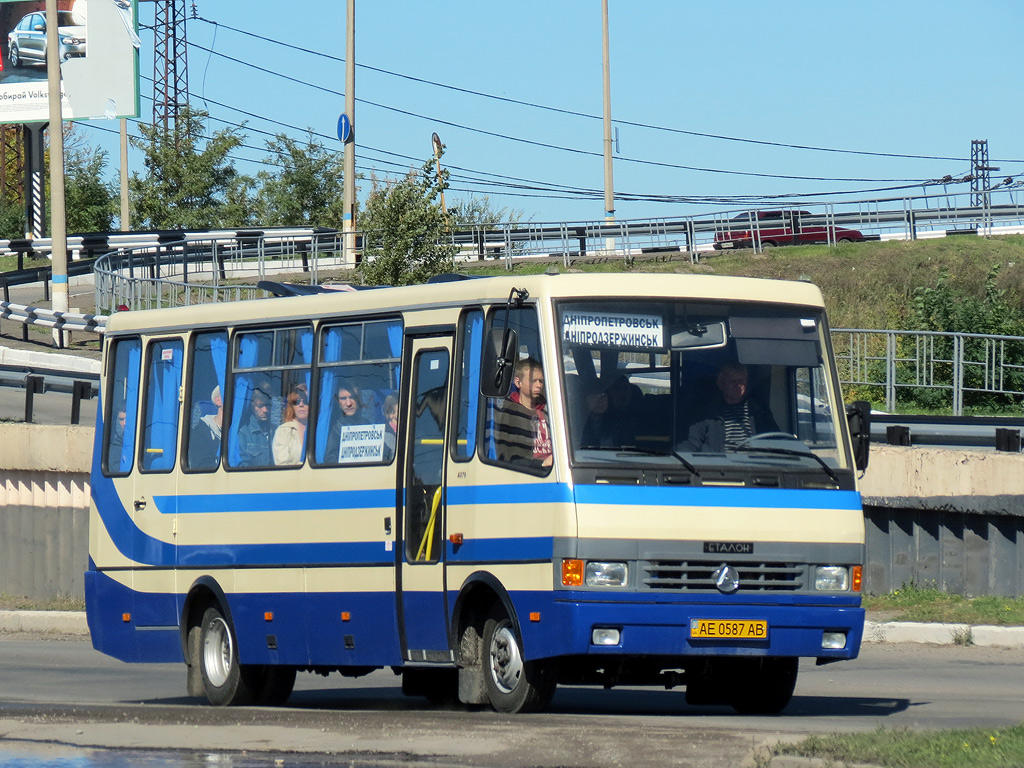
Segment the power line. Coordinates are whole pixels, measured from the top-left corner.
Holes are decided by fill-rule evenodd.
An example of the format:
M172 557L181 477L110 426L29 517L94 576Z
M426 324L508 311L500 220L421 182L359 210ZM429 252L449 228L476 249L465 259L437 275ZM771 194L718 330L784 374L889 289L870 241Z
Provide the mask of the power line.
M799 150L889 158L949 161L967 161L965 156L943 156L844 149L783 142L778 142L687 130L634 121L613 119L614 124L710 139ZM520 100L456 86L356 62L357 67L382 74L443 89L519 106L523 106L591 120L601 120L602 116ZM289 43L196 15L195 19L217 27L222 27L243 35L344 64L344 58ZM1024 160L998 159L991 162L1018 163Z
M802 181L822 181L846 183L920 183L921 179L908 179L808 176L785 174L774 174L701 167L619 156L617 162L638 164L669 169L729 175ZM428 121L432 123L513 142L591 157L603 157L601 152L558 145L504 134L410 111L357 97L357 102L402 115ZM296 78L190 42L191 46L241 65L336 96L345 97L341 92Z

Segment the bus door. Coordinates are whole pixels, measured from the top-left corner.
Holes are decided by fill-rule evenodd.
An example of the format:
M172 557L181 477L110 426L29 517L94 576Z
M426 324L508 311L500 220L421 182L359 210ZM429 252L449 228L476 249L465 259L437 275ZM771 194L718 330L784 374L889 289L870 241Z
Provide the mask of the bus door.
M400 466L401 502L398 532L400 551L397 590L400 635L405 659L413 661L448 661L452 659L448 635L448 611L445 573L446 431L453 336L412 337L406 348L406 359L403 367L411 377L411 384L403 390L409 394L403 407L404 459Z

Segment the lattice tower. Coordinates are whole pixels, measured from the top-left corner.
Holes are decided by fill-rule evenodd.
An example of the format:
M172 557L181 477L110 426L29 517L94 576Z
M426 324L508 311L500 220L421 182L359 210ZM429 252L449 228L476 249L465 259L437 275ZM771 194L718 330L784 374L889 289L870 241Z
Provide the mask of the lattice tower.
M154 126L163 129L164 134L177 135L177 122L179 114L188 104L186 20L185 0L156 0L154 32L155 39L154 54L154 109L153 120Z

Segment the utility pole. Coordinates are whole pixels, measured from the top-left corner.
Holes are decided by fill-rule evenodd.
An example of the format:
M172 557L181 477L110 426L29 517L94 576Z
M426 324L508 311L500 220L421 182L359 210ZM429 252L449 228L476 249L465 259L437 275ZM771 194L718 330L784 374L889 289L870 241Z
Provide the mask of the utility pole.
M615 207L613 187L613 172L612 155L613 147L610 86L609 35L608 0L602 0L603 54L603 80L604 180L605 222L607 226L615 223ZM609 235L606 239L606 250L614 251L614 238Z
M356 123L354 115L355 105L355 0L347 0L346 11L346 40L345 113L349 119L351 127L344 142L343 179L343 253L346 266L355 266L356 239L355 212L356 207L355 194L355 139Z
M46 0L46 52L48 89L50 156L51 255L52 263L52 309L57 312L67 312L69 307L65 207L64 162L64 146L63 142L60 63L59 56L57 0ZM63 331L54 330L53 334L57 348L64 348Z

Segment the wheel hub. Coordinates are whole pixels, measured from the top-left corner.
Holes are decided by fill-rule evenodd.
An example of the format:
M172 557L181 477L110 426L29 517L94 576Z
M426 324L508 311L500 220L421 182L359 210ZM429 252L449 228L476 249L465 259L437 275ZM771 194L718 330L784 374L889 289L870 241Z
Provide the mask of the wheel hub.
M494 633L490 649L490 668L492 679L498 689L504 693L511 693L518 685L523 672L523 660L515 637L510 628L506 626Z
M230 632L224 619L218 617L208 628L204 638L203 657L204 667L210 683L216 687L223 686L229 678L233 654L232 642Z

